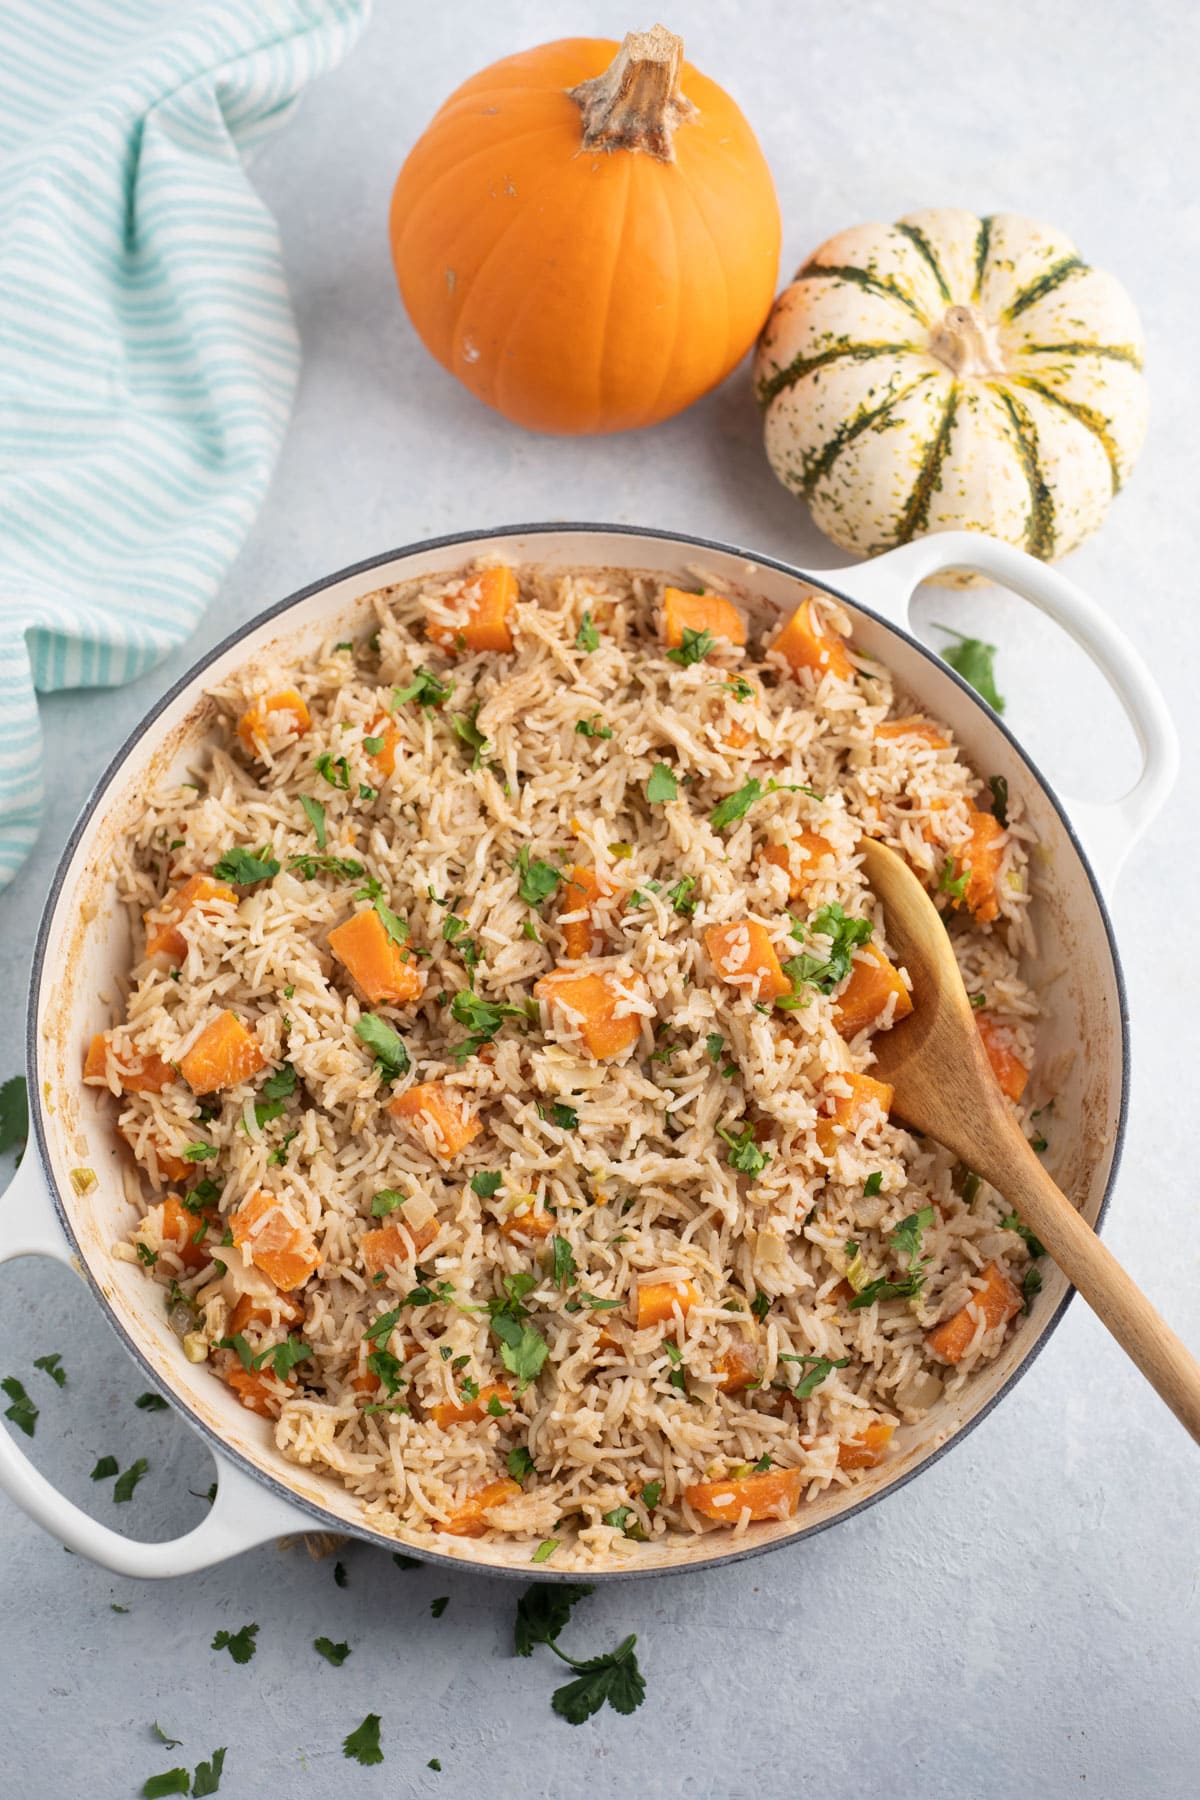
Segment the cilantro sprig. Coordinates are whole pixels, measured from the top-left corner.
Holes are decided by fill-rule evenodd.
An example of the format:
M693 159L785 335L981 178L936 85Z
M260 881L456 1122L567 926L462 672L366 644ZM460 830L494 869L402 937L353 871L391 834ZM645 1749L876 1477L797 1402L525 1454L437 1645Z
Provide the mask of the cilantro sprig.
M790 934L802 943L809 935L829 939L829 950L825 955L807 952L787 960L782 967L793 983L793 992L777 1000L775 1004L786 1011L808 1004L802 989L811 987L824 994L831 994L850 971L855 947L870 941L874 927L870 920L848 917L839 903L833 902L820 910L806 925L794 918Z
M590 1583L548 1584L532 1583L518 1603L514 1635L516 1654L528 1658L537 1644L546 1647L575 1672L575 1679L554 1690L551 1702L554 1713L577 1726L609 1704L619 1713L631 1714L645 1699L645 1684L635 1656L636 1636L631 1633L611 1652L592 1658L576 1659L558 1647L557 1638L569 1620L574 1606L594 1591Z

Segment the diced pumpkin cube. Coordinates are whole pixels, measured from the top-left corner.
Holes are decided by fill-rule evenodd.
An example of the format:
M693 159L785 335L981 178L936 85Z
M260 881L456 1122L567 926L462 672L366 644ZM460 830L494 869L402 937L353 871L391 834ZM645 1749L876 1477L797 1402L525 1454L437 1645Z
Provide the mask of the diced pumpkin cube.
M913 739L921 741L931 748L940 749L949 747L949 740L929 721L918 716L907 716L885 721L875 727L874 736L885 741Z
M745 748L752 740L752 734L745 729L738 721L734 720L729 722L723 736L723 742L726 748L736 752Z
M764 860L784 870L789 880L789 899L797 900L803 897L818 871L817 867L823 859L834 855L833 847L826 838L816 833L803 831L787 845L767 845L762 852Z
M983 1285L975 1292L965 1306L927 1334L926 1343L930 1350L949 1363L956 1364L962 1360L972 1342L981 1319L989 1331L1006 1323L1022 1309L1022 1299L1016 1288L997 1263L991 1262L982 1272Z
M246 1370L235 1357L226 1366L223 1375L225 1382L237 1395L242 1405L260 1416L273 1419L279 1417L283 1399L278 1378L264 1371ZM296 1376L290 1373L285 1384L290 1389L297 1385Z
M397 944L389 934L380 915L373 906L356 913L329 932L328 941L331 950L373 1006L383 1002L406 1003L421 997L424 987L424 978L409 950Z
M308 1225L296 1217L287 1201L263 1189L257 1189L249 1196L232 1216L230 1223L234 1243L252 1266L260 1270L281 1290L295 1289L307 1281L319 1265L320 1254Z
M792 984L784 973L765 927L757 922L747 920L709 927L705 932L705 945L718 975L757 1002L768 1002L792 992Z
M140 1052L135 1049L114 1058L119 1087L122 1092L156 1094L178 1079L177 1071L154 1052ZM109 1053L109 1034L97 1034L91 1039L84 1063L83 1079L87 1082L108 1083Z
M857 949L849 978L834 1002L834 1018L839 1031L848 1039L875 1023L894 994L895 1001L890 1023L895 1024L913 1011L913 1002L899 972L886 956L873 945L868 944Z
M756 1380L761 1372L761 1358L756 1346L747 1340L739 1338L732 1341L722 1354L714 1366L719 1390L726 1393L740 1392Z
M895 1429L892 1423L876 1422L866 1427L863 1432L839 1444L837 1461L839 1468L849 1470L875 1467L883 1461Z
M165 1248L174 1251L185 1268L193 1273L211 1260L210 1252L203 1243L193 1242L203 1221L200 1215L194 1214L184 1207L178 1194L168 1193L160 1204L150 1209L147 1217L153 1221L159 1243Z
M708 593L691 593L668 586L663 591L663 616L664 640L668 647L677 648L683 644L684 629L696 632L709 631L714 638L722 638L737 646L744 646L746 642L746 628L743 618L735 606L725 597Z
M387 1109L392 1116L408 1123L421 1144L426 1144L429 1128L433 1128L436 1154L445 1160L451 1159L479 1134L482 1128L477 1118L466 1109L465 1103L457 1093L451 1097L440 1082L426 1082L412 1087L391 1101Z
M418 1226L409 1226L400 1221L392 1221L383 1227L365 1232L360 1239L359 1246L363 1263L369 1275L373 1278L393 1266L413 1260L437 1237L438 1224L436 1219L430 1219Z
M310 713L302 697L292 688L255 699L241 717L237 727L237 734L248 755L261 756L269 737L285 734L296 737L307 731L311 724Z
M265 1328L273 1325L276 1314L283 1325L289 1327L298 1325L304 1320L303 1306L279 1291L271 1298L248 1293L241 1296L230 1314L227 1330L229 1336L243 1335L249 1325L257 1325Z
M505 652L514 649L510 615L518 600L518 584L515 570L505 565L497 565L477 573L465 582L454 605L460 617L454 625L431 619L426 622L426 635L433 642L447 649Z
M474 1399L462 1403L448 1402L436 1403L428 1409L428 1418L440 1428L445 1429L457 1424L476 1423L495 1414L488 1411L489 1403L494 1399L507 1410L511 1408L513 1397L512 1389L506 1382L486 1384Z
M154 1134L137 1134L119 1124L117 1130L129 1146L140 1166L149 1171L149 1165L144 1153L152 1150L158 1174L156 1185L161 1185L163 1180L185 1182L190 1180L195 1170L195 1165L176 1155ZM139 1141L143 1149L139 1151Z
M535 983L534 996L553 1012L558 1012L572 1029L576 1030L588 1052L598 1060L613 1058L631 1048L641 1035L641 1015L635 1011L617 1012L624 999L621 988L608 976L560 968Z
M557 1222L554 1214L547 1210L531 1207L524 1211L507 1215L500 1223L499 1228L502 1236L509 1239L520 1238L539 1240L553 1234Z
M843 680L849 680L855 672L842 637L821 630L811 599L805 599L776 637L771 648L780 654L797 674L804 670L810 671L819 679L828 672Z
M815 1129L818 1145L825 1156L832 1156L840 1140L855 1128L871 1104L876 1103L886 1119L894 1097L893 1087L866 1074L845 1072L840 1078L849 1085L850 1093L832 1096L832 1107L827 1116L818 1119Z
M1030 1073L1014 1052L1004 1027L987 1014L977 1015L976 1023L988 1060L1003 1092L1013 1103L1021 1101Z
M267 1060L255 1036L232 1011L226 1010L207 1026L180 1061L180 1068L185 1080L194 1093L203 1094L236 1085L265 1068Z
M595 910L613 903L615 896L613 888L590 867L574 865L566 869L560 892L560 910L566 957L572 960L602 954L605 947L603 933L596 923Z
M367 749L371 762L381 781L394 775L397 749L401 735L398 727L388 715L382 714L375 720L366 736L370 744L379 744L377 749Z
M699 1292L690 1280L639 1283L636 1296L636 1325L639 1330L673 1319L676 1307L684 1316L700 1298Z
M179 921L194 908L206 911L214 902L236 904L237 898L234 888L203 873L193 875L164 899L157 908L149 910L144 916L147 956L165 952L177 960L187 953L187 940L178 929Z
M972 810L970 814L971 836L959 859L967 877L963 903L979 923L993 922L999 914L997 878L1004 851L1005 832L993 814Z
M685 1488L684 1499L693 1510L716 1523L736 1525L744 1509L749 1508L750 1520L785 1519L794 1514L799 1503L803 1475L799 1469L779 1469L746 1476L696 1484Z
M493 1509L519 1497L522 1491L519 1483L512 1478L505 1477L496 1480L466 1497L445 1522L440 1522L435 1529L441 1532L457 1536L474 1537L483 1536L489 1528L487 1515Z

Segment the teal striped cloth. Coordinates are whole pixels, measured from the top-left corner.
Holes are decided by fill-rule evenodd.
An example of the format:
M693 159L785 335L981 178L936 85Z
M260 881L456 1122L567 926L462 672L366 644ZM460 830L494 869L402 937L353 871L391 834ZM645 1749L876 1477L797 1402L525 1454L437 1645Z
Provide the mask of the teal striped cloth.
M275 223L246 175L242 159L288 118L306 84L346 56L366 22L371 0L0 0L0 887L10 880L36 837L42 800L42 746L35 691L120 684L142 674L190 634L223 578L260 506L287 423L298 372L299 350Z

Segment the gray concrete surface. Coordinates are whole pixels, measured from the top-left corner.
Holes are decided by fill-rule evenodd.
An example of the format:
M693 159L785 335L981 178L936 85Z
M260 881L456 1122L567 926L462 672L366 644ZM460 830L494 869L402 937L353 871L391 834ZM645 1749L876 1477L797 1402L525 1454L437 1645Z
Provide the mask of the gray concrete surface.
M52 1542L7 1503L0 1503L0 1793L126 1800L151 1773L229 1746L221 1794L236 1800L372 1795L804 1796L833 1800L919 1794L930 1800L1184 1799L1200 1791L1197 1452L1078 1302L1024 1383L967 1442L892 1500L807 1546L721 1574L649 1582L598 1593L577 1616L568 1641L591 1653L636 1630L649 1690L641 1712L569 1728L548 1707L557 1668L511 1657L512 1587L394 1567L386 1556L351 1546L341 1589L330 1565L270 1547L201 1576L155 1586L110 1578ZM917 7L680 1L667 14L700 66L727 82L758 128L781 190L788 269L835 228L936 203L1031 211L1058 223L1133 288L1147 323L1155 413L1145 458L1101 536L1073 558L1070 571L1123 620L1160 674L1185 736L1185 778L1122 881L1113 906L1132 998L1135 1075L1130 1133L1107 1240L1186 1337L1200 1343L1193 901L1197 883L1196 308L1200 263L1193 94L1198 18L1182 0L1025 0L989 9L941 0ZM478 408L418 347L395 297L384 231L391 180L413 137L455 82L501 53L548 37L648 24L611 0L408 7L381 0L375 25L347 69L319 86L257 170L281 226L306 357L295 421L264 513L210 617L184 652L126 692L67 695L46 705L50 801L38 853L0 905L0 1078L17 1067L28 956L55 858L99 762L197 652L275 598L344 563L429 534L520 519L592 517L679 527L733 539L817 568L840 560L768 473L744 370L686 416L643 436L565 444L525 436ZM62 1270L26 1265L0 1270L0 1373L20 1374L42 1408L32 1455L68 1492L132 1534L165 1538L199 1517L212 1465L178 1418L135 1409L140 1383L88 1296ZM922 602L922 616L974 622L999 645L1014 728L1067 789L1115 794L1135 767L1131 738L1083 661L1014 599L984 593ZM86 1478L102 1453L151 1463L131 1504L114 1508ZM382 1714L386 1763L370 1770L342 1760L341 1739L370 1710ZM259 1622L258 1653L245 1669L208 1648L215 1629ZM309 1648L318 1633L352 1644L350 1661L333 1670ZM61 1394L29 1361L60 1350L71 1379ZM152 1740L154 1718L183 1745L171 1752Z

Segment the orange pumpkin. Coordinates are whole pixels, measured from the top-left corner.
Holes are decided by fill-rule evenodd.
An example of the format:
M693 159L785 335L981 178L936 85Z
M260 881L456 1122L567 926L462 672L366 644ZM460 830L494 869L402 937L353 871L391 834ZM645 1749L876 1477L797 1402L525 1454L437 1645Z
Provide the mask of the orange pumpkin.
M392 199L390 235L401 295L415 329L434 357L483 402L532 430L566 434L612 432L654 424L677 413L725 378L752 345L772 303L780 246L780 217L772 177L741 110L719 86L682 61L682 40L658 26L623 40L565 39L505 58L468 80L446 101L414 148L400 173Z

